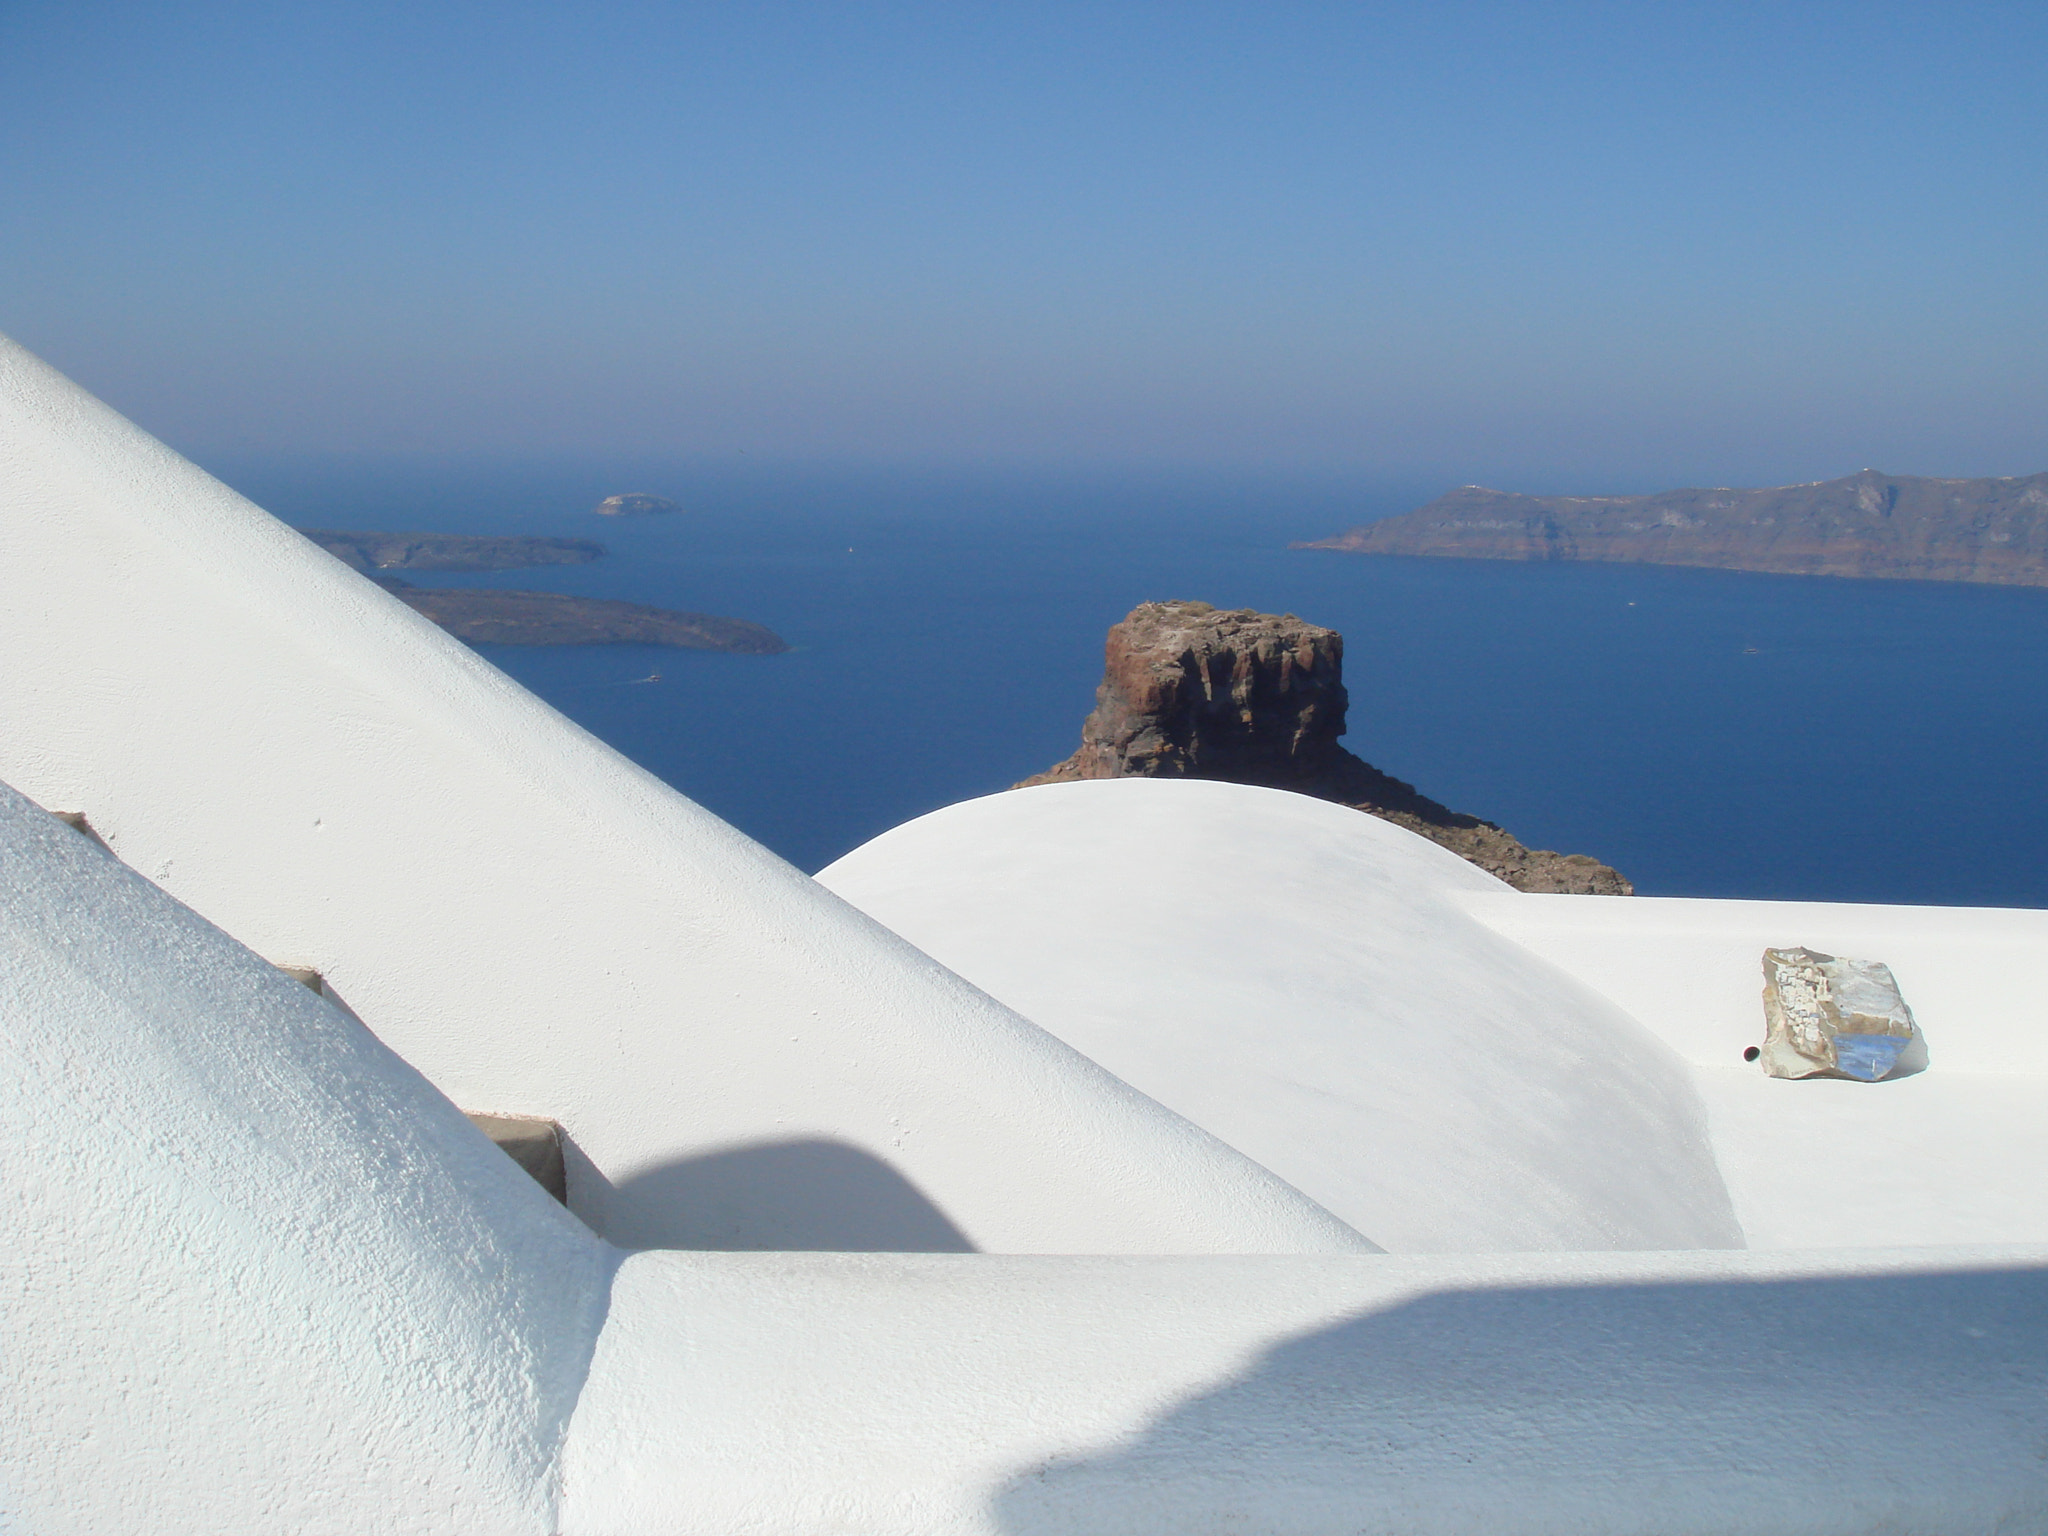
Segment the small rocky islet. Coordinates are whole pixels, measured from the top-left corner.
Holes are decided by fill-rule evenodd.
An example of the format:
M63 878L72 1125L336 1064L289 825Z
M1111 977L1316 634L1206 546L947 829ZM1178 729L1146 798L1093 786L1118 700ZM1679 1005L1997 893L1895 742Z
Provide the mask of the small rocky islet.
M679 504L670 499L649 493L639 492L618 494L606 498L594 508L595 514L605 516L637 516L675 513L682 510Z
M1415 831L1521 891L1628 896L1634 886L1613 868L1587 855L1532 849L1493 822L1452 810L1337 745L1347 726L1341 634L1290 615L1220 610L1202 601L1142 603L1108 632L1105 675L1074 755L1017 786L1124 776L1185 777L1263 785L1342 803ZM771 629L745 620L551 592L418 587L391 573L397 571L487 571L589 563L608 553L594 540L304 529L306 536L465 643L544 646L637 643L769 656L790 649ZM613 506L658 498L621 495L599 505L603 515L634 515L673 508Z
M1217 780L1288 790L1348 805L1418 833L1523 892L1631 896L1632 882L1592 856L1532 849L1493 822L1451 810L1337 745L1347 726L1348 695L1342 681L1342 634L1291 615L1218 610L1204 601L1143 602L1107 632L1105 675L1073 756L1016 786L1136 776Z

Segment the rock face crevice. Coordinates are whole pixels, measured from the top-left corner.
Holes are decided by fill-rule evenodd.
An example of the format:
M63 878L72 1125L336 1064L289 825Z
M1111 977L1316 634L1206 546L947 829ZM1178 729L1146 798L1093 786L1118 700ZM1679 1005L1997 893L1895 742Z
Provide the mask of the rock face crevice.
M1294 616L1218 610L1204 602L1143 603L1108 632L1105 674L1074 755L1017 786L1131 776L1207 779L1267 786L1340 802L1409 828L1524 891L1624 895L1634 888L1620 873L1588 856L1530 849L1496 824L1449 809L1338 745L1347 725L1348 694L1342 681L1343 637Z

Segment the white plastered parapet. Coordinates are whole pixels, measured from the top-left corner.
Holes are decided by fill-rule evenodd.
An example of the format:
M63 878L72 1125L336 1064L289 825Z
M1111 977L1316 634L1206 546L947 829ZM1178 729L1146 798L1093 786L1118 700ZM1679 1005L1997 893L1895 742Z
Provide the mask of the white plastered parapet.
M1781 1253L1728 1252L1055 1259L956 1255L637 1255L627 1260L564 1456L564 1536L727 1536L734 1531L909 1536L1696 1536L1990 1536L2048 1525L2048 1248Z

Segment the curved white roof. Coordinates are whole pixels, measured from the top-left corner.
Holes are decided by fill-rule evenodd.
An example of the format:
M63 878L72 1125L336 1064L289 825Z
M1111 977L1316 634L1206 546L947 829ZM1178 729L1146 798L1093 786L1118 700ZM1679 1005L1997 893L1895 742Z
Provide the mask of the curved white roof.
M1703 1126L1746 1244L1777 1249L2048 1242L2048 1184L2033 1174L2048 1154L2048 1002L2036 980L2048 942L2048 911L1521 894L1408 833L1338 807L1232 788L1126 781L1102 788L1050 786L950 808L883 835L820 877L968 977L1271 1166L1393 1247L1519 1246L1544 1208L1520 1204L1515 1181L1548 1178L1584 1192L1613 1181L1621 1143L1643 1133L1636 1110L1658 1102L1616 1074L1629 1061L1671 1093L1674 1064L1690 1082L1655 1118L1690 1138ZM1931 1043L1930 1070L1883 1085L1772 1080L1742 1055L1762 1037L1760 956L1767 946L1801 945L1890 964ZM1522 1040L1535 1035L1571 1049L1597 1049L1605 1065L1553 1087L1526 1068ZM1536 1105L1573 1133L1551 1141L1534 1120L1495 1109ZM1419 1228L1373 1204L1418 1190ZM1456 1179L1473 1158L1499 1155L1512 1176ZM1499 1198L1507 1207L1474 1223L1470 1206Z
M1743 1242L1707 1138L1704 1111L1679 1054L1607 1000L1465 914L1460 896L1507 889L1466 862L1404 829L1346 807L1269 789L1184 780L1128 779L1033 787L948 807L887 832L820 873L821 882L1122 1077L1247 1152L1392 1251L1717 1247Z

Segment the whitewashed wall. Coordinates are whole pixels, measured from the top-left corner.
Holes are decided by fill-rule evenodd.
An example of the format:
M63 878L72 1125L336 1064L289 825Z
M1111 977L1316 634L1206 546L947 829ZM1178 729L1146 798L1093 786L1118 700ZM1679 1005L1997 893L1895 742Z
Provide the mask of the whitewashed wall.
M465 1108L556 1116L594 1166L572 1170L572 1200L619 1243L749 1247L974 1247L999 1251L1306 1251L1370 1246L1303 1195L986 997L548 709L462 646L8 342L0 345L0 775L51 810L83 811L123 859L270 960L316 967L375 1032Z
M203 922L76 833L0 786L0 1413L0 1527L14 1536L106 1536L110 1533L551 1533L555 1528L555 1454L596 1339L612 1257L420 1077L358 1025Z
M1136 1259L646 1254L627 1260L564 1458L564 1536L886 1532L894 1536L1672 1536L1982 1535L2048 1529L2048 1249L1789 1255L1747 1253Z

